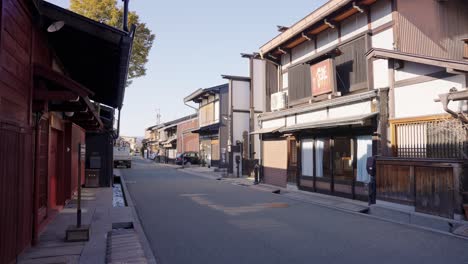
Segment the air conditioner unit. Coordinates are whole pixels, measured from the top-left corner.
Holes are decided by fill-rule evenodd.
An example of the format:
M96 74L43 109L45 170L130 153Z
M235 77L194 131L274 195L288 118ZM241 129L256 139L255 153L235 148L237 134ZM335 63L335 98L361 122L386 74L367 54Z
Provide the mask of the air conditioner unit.
M286 92L279 92L271 95L271 111L277 111L283 109L285 109L287 104L287 96Z

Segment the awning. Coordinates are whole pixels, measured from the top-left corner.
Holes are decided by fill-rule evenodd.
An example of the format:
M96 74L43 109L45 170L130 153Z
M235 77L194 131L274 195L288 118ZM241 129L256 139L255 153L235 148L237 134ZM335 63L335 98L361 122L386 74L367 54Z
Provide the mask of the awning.
M417 63L435 66L440 67L444 67L448 69L461 71L464 72L468 72L468 63L464 61L459 61L446 59L427 56L411 54L397 51L384 49L375 48L368 51L366 55L367 59L375 58L380 59L380 58L385 59L389 58Z
M36 19L45 31L48 26L57 21L62 21L66 24L57 32L44 34L47 38L49 45L53 47L55 56L57 56L71 78L91 90L94 94L89 96L91 100L116 108L121 108L123 102L128 69L134 36L134 28L129 32L125 32L121 30L93 20L42 0L36 1L37 5L41 17Z
M281 129L285 127L283 126L278 126L280 127L263 128L257 130L250 133L251 135L254 134L260 134L273 133L277 132Z
M366 124L368 120L377 115L378 115L378 111L373 113L360 115L341 118L330 119L313 122L298 124L291 126L285 127L279 130L279 132L291 132L306 129L320 129L336 127L345 126L356 125L360 125L362 126Z
M173 142L177 140L177 138L176 137L172 138L160 144L167 145L172 145Z
M36 110L40 110L46 105L48 106L48 110L52 112L65 112L70 114L66 116L66 119L89 131L94 130L101 130L104 126L102 120L95 106L88 97L89 96L93 95L93 93L85 87L66 76L43 66L35 64L33 68L33 73L34 79L39 88L34 90L33 98Z
M200 134L207 133L214 133L218 132L220 124L218 123L210 125L202 127L201 127L191 132L194 133Z

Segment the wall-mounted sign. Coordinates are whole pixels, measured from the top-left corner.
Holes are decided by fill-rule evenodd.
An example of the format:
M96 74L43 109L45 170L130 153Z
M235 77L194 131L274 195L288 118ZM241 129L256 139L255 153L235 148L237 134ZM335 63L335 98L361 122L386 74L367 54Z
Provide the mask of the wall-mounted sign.
M81 160L85 160L86 152L86 145L84 144L79 144L79 152L80 158Z
M334 78L333 63L332 59L327 59L318 63L311 65L310 69L311 71L311 82L312 95L315 96L332 92L334 87Z

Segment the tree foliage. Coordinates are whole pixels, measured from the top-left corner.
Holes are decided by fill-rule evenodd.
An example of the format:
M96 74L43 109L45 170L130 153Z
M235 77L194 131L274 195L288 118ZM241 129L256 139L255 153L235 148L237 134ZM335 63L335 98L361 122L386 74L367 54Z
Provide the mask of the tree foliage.
M133 79L146 75L146 68L145 66L148 60L148 56L154 40L155 36L147 26L146 23L140 22L139 16L134 11L129 11L128 20L129 29L131 25L136 25L136 32L133 44L132 56L130 60L127 85L130 85ZM123 22L123 7L117 6L117 0L70 0L70 9L75 12L92 19L117 28L122 28Z

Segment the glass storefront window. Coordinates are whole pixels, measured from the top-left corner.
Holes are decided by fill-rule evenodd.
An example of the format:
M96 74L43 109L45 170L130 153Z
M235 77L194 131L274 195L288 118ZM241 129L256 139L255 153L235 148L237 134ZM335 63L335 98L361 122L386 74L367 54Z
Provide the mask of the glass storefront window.
M334 141L334 151L333 155L334 161L334 173L335 179L340 180L352 181L354 177L353 172L353 156L354 150L353 142L351 138L335 138Z
M330 139L328 138L320 138L316 140L316 146L315 157L317 166L316 169L316 177L320 178L324 177L325 178L331 178L330 157Z

